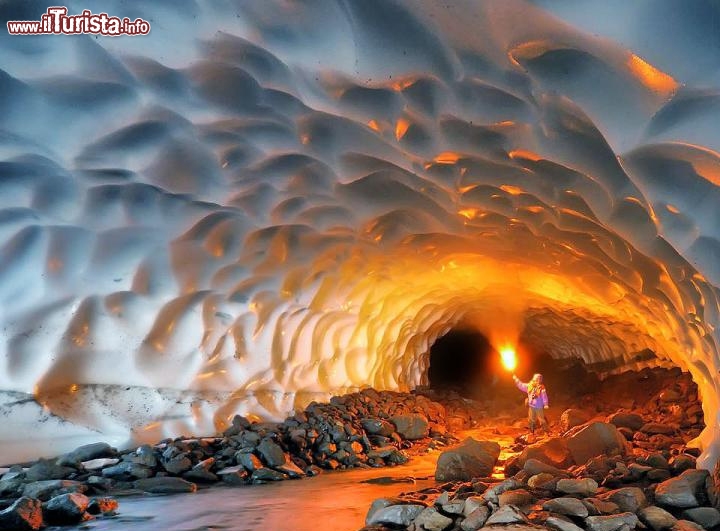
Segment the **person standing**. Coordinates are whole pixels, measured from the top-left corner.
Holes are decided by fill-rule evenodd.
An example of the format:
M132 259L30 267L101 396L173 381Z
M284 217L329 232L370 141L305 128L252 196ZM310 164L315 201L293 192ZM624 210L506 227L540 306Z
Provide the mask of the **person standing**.
M523 383L514 373L512 376L516 385L521 392L527 393L528 416L530 432L534 433L536 425L539 422L545 433L549 433L549 424L545 416L544 410L549 408L549 403L546 389L543 383L543 378L541 374L535 373L529 383Z

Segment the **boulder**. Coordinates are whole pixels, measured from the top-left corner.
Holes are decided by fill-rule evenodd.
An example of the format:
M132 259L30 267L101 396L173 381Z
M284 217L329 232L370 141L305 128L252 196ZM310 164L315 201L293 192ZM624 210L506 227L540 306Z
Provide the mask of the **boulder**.
M720 525L720 512L716 509L712 507L698 507L694 508L688 509L680 513L683 519L692 521L700 525L706 529L710 529Z
M688 520L677 520L675 526L673 526L672 531L705 531L703 527L696 523Z
M699 506L704 494L704 489L705 481L708 476L708 472L704 470L693 470L685 471L678 476L664 481L656 486L655 495L656 502L661 505L665 506L681 508L689 508Z
M573 459L576 464L583 464L592 458L599 455L613 455L617 454L626 455L628 444L625 438L620 434L615 426L611 424L600 422L594 422L581 429L576 433L569 437L567 441L567 447Z
M154 477L152 478L140 479L134 482L134 487L147 493L162 494L183 493L194 492L198 489L195 484L177 477Z
M543 509L554 513L584 518L588 516L589 514L587 507L580 500L576 498L563 497L549 500L542 505Z
M490 476L500 453L500 447L498 443L493 441L479 441L469 438L456 447L445 451L438 457L435 479L439 481L466 481L476 477Z
M464 531L476 531L484 526L489 514L489 509L485 506L480 506L468 514L464 520L460 523L460 528Z
M487 506L485 505L486 501L483 497L479 496L470 496L465 499L465 503L463 509L463 515L468 516L472 513L479 508L483 508L487 509Z
M686 470L688 470L696 468L696 458L688 454L680 454L672 458L669 464L671 470L674 475L678 475Z
M516 479L511 477L486 489L481 496L484 501L492 503L496 505L499 504L499 496L506 491L517 489L523 485Z
M598 488L597 482L591 478L582 478L578 479L563 479L559 480L556 487L558 491L567 494L573 494L586 497L594 494Z
M75 466L79 463L96 459L114 457L118 452L108 444L103 442L98 442L81 446L70 452L61 456L57 460L57 464L63 466Z
M283 465L287 459L281 447L270 439L264 438L257 447L257 449L263 460L268 466L273 467Z
M630 529L635 528L638 523L638 517L633 513L626 512L615 515L597 516L589 516L585 521L587 531L614 531L618 530L624 526L628 526Z
M190 470L192 467L192 462L186 453L182 453L168 460L163 462L163 466L168 473L175 475L179 475Z
M16 531L38 531L43 525L43 520L41 502L37 500L24 496L15 501L12 505L4 510L0 511L0 529Z
M506 505L499 508L489 516L485 524L486 527L492 525L499 524L528 523L528 519L517 507L510 505Z
M551 474L553 476L568 476L567 472L544 462L533 458L529 458L524 463L522 467L523 470L532 476L543 473Z
M608 422L618 427L625 427L637 432L645 423L645 420L639 415L634 413L618 412L608 417Z
M626 512L631 512L636 513L639 509L648 505L647 500L643 491L643 490L637 487L627 487L613 490L598 496L600 499L613 502L618 506L621 511Z
M124 480L141 479L148 478L154 475L154 471L152 469L145 466L128 461L126 461L102 470L102 475L107 478Z
M672 435L677 430L674 426L664 423L649 422L643 425L640 429L640 431L649 435L661 434L664 435Z
M113 515L117 510L119 505L116 499L109 497L101 497L99 498L95 498L91 500L87 508L87 512L92 515Z
M498 503L500 506L511 505L521 507L532 504L534 500L533 496L525 489L517 489L504 492L498 496Z
M558 437L547 439L530 445L524 448L518 458L518 466L523 467L528 460L533 459L553 466L559 468L565 468L572 463L572 457L567 446L567 442L565 438Z
M86 519L86 513L90 500L85 495L78 493L68 493L53 498L47 503L43 509L44 517L48 524L57 525L67 525L76 524Z
M429 434L429 424L428 420L424 415L418 414L395 415L388 420L395 426L397 433L403 438L407 440L415 440L427 437Z
M363 428L368 434L389 437L395 432L395 426L386 420L370 418L372 419L362 419L361 424Z
M562 431L565 432L572 428L583 424L590 420L590 414L583 410L571 408L566 410L561 414L560 421L560 426Z
M85 493L86 487L81 482L69 480L46 480L25 484L22 490L22 495L28 497L38 499L42 501L46 501L56 495L72 492L76 492Z
M442 531L450 527L453 523L452 519L439 513L434 507L427 507L416 517L413 523L417 529L429 531Z
M425 506L416 504L406 504L402 505L392 505L378 509L368 516L366 520L366 525L374 525L379 524L386 525L409 526L419 515L425 508Z
M567 520L561 518L550 516L545 520L545 525L551 529L554 529L558 531L582 531L582 529L573 523Z
M254 482L279 481L286 479L285 474L276 470L264 467L251 472L250 480Z
M637 514L642 522L654 531L665 531L673 527L677 521L673 515L661 508L656 506L648 506L639 510Z
M54 461L41 459L25 471L25 479L28 481L40 481L66 478L71 474L77 471L73 468L59 465Z

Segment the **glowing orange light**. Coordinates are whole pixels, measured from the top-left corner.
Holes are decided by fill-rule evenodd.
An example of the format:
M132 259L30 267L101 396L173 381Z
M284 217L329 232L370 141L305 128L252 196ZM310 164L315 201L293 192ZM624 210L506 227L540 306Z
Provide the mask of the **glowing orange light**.
M516 353L513 347L507 346L500 349L500 354L503 365L507 371L514 371L517 365L517 358Z
M434 162L438 164L442 164L449 165L454 164L460 159L460 155L458 153L450 152L443 152L435 157Z
M410 126L410 122L407 119L399 118L396 125L395 132L396 140L400 140L406 133Z
M376 120L372 119L368 122L368 127L369 127L375 131L378 132L380 131L380 126Z
M523 189L517 186L509 185L501 185L500 189L511 195L519 195L525 192Z
M509 152L508 154L511 159L526 159L532 161L537 161L542 160L542 157L536 153L528 150L517 149Z
M659 70L636 55L631 54L627 62L629 68L633 75L643 84L650 89L659 92L669 93L675 91L679 84L669 75Z

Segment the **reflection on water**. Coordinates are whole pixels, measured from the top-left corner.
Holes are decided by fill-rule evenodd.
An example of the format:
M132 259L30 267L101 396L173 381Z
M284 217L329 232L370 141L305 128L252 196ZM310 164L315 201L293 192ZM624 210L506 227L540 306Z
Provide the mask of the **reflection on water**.
M365 516L372 501L378 497L392 496L404 491L412 491L436 484L433 477L438 453L412 459L411 463L393 468L367 469L325 473L313 478L243 487L215 487L192 494L161 496L128 497L120 499L120 515L115 518L91 522L75 529L89 529L95 531L198 531L221 530L243 531L292 529L296 531L316 531L319 524L333 523L332 529L338 531L356 531L364 525ZM361 481L388 476L395 478L416 477L416 483L368 484Z

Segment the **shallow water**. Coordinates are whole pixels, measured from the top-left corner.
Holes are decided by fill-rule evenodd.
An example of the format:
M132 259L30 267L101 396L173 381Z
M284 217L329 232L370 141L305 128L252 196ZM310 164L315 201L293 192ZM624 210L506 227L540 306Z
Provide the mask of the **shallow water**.
M367 510L374 499L385 496L392 496L402 492L418 490L435 484L433 477L438 453L414 458L406 465L391 468L365 469L324 473L314 478L242 487L214 487L191 494L164 496L147 496L120 498L119 515L115 518L97 520L81 526L61 529L90 529L96 531L152 531L156 530L181 531L229 530L236 531L292 529L296 531L313 531L332 522L333 531L355 531L363 526ZM404 478L411 477L417 478L413 484L409 481L384 485L360 483L364 480L382 477Z

